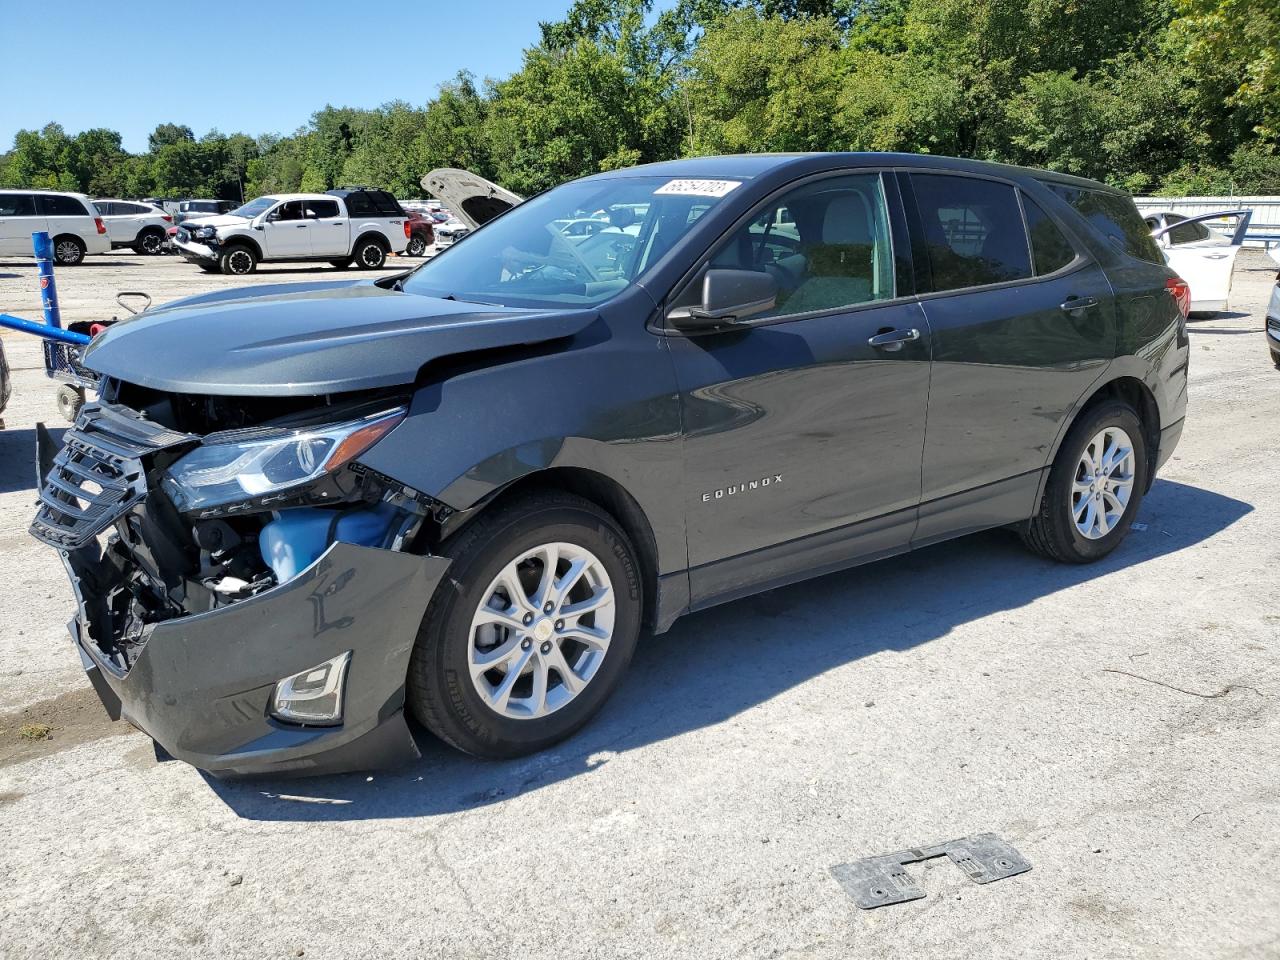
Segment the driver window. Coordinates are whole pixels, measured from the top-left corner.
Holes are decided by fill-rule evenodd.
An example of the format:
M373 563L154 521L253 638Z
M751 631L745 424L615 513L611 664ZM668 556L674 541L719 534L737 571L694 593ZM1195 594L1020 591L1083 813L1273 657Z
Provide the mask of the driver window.
M289 201L276 208L273 215L274 219L278 221L295 221L304 219L304 201Z
M732 234L710 260L710 267L766 272L776 280L778 291L776 308L760 317L784 317L890 299L895 296L892 251L886 206L879 174L857 174L826 179L789 191L767 206L752 221Z

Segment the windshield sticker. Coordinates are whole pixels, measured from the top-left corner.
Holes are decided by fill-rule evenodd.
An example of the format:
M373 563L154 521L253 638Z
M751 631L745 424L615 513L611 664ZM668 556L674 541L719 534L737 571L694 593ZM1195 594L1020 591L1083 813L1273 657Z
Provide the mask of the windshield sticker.
M676 179L668 182L661 187L654 191L654 195L681 195L686 196L723 197L742 184L738 181L699 179Z

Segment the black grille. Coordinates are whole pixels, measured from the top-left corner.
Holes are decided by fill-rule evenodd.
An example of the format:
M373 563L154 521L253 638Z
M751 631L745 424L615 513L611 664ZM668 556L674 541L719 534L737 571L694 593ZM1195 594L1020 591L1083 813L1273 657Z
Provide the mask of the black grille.
M101 406L86 407L74 426L65 434L62 447L45 476L38 511L30 529L34 537L59 549L77 549L100 534L147 495L145 456L159 450L194 440L194 438Z

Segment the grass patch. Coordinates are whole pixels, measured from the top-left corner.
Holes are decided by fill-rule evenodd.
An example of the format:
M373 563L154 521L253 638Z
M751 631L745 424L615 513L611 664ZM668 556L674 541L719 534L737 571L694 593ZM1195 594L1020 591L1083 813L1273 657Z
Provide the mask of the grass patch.
M42 723L28 723L21 726L18 732L20 737L27 740L38 741L51 739L52 728L50 725Z

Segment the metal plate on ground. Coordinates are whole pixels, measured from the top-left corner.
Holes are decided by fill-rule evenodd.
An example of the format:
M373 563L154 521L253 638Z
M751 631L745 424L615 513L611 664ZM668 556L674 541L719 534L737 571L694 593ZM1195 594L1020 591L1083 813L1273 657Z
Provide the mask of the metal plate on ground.
M908 849L833 866L830 872L859 908L868 909L919 899L926 895L906 870L905 865L946 856L973 882L983 884L1030 871L1031 865L1011 845L991 832L928 846Z

